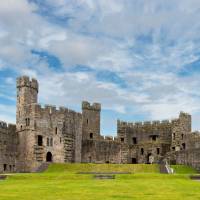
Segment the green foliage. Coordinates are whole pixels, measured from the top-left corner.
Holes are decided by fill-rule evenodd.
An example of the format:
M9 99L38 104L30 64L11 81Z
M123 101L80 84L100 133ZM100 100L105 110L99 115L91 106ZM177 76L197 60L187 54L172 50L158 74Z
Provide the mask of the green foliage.
M179 174L193 174L198 173L196 172L198 171L193 168L189 166L181 165L171 165L171 169L172 167L174 169L174 173Z
M8 179L4 181L0 181L0 200L14 200L18 199L23 200L78 200L103 200L101 199L112 200L130 199L139 200L155 200L153 199L162 200L164 199L169 200L196 200L200 199L200 182L190 180L188 175L182 174L166 175L168 174L158 174L158 165L123 165L105 165L83 164L54 164L49 167L49 169L44 173L16 174L10 175ZM80 171L110 171L126 171L135 172L134 174L116 175L116 179L108 180L98 180L94 179L93 175L77 174ZM149 172L147 173L140 173L142 172ZM148 173L153 172L155 173Z

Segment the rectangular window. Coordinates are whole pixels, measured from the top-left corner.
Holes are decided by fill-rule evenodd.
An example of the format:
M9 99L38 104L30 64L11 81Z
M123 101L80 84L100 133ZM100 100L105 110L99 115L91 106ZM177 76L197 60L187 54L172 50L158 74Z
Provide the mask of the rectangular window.
M141 155L145 154L144 153L144 149L142 147L141 149Z
M150 138L152 141L156 141L158 137L158 135L151 135Z
M121 138L121 142L124 142L124 138Z
M37 144L38 142L38 146L42 146L43 144L43 136L39 135L38 134L38 138L36 139L38 139Z
M4 167L4 171L8 170L7 169L7 164L4 164L3 167Z
M160 153L160 148L157 148L157 155L161 154Z
M132 138L132 143L135 144L137 144L137 138L135 137Z
M93 139L93 133L90 133L90 139Z

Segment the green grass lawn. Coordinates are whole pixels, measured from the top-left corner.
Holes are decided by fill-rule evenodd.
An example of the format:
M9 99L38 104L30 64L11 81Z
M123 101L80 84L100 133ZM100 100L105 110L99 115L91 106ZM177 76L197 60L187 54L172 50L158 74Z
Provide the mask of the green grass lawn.
M183 174L193 174L198 173L196 172L198 171L193 168L188 166L180 165L171 165L170 167L174 169L174 173Z
M190 180L189 178L188 171L181 171L182 174L167 175L159 174L157 165L113 165L109 164L105 165L85 164L55 164L50 166L48 170L44 173L33 174L19 174L11 175L6 181L0 181L0 200L64 200L98 200L123 199L152 200L156 199L177 200L193 200L200 199L200 182ZM110 180L97 180L93 178L93 175L77 174L77 172L95 172L93 171L106 172L111 171L128 172L132 172L135 174L120 175L116 175L116 179Z

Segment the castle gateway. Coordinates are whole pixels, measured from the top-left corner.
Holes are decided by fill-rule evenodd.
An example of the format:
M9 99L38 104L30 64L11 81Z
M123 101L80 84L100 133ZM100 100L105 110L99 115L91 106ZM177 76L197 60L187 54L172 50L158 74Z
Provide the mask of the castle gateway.
M117 120L117 137L102 136L100 133L100 121L101 105L98 103L91 104L87 102L82 102L82 114L63 107L56 109L56 107L47 105L43 108L38 102L38 96L39 86L37 80L34 79L30 80L29 77L24 76L17 79L17 94L16 125L8 124L4 122L0 122L0 172L32 172L37 170L43 163L82 163L123 163L159 163L165 159L172 163L183 164L190 165L199 169L200 167L200 134L197 132L191 132L191 115L181 112L178 118L171 121L158 121L129 123Z

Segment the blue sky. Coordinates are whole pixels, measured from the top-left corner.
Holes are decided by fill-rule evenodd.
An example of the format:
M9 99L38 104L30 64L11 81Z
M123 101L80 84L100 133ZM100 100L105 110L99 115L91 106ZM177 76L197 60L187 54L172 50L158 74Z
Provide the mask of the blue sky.
M111 135L116 135L116 119L129 121L160 120L176 118L181 110L193 114L193 130L200 129L200 23L200 0L194 0L108 0L16 0L0 1L0 120L15 122L15 105L16 101L15 80L17 76L27 75L38 79L40 85L39 102L43 104L51 104L59 106L65 106L80 111L82 99L92 102L100 102L102 106L102 134Z

